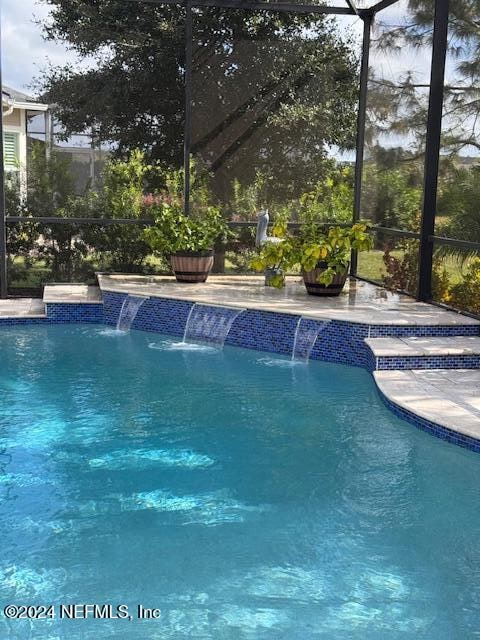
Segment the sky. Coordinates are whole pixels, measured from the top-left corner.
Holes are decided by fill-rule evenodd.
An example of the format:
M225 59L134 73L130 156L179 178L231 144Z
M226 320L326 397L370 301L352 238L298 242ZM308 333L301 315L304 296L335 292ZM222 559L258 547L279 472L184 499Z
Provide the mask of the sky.
M2 61L3 83L14 88L29 93L29 87L32 81L49 62L55 65L62 64L69 60L74 60L75 56L62 45L43 41L41 33L41 28L34 20L45 20L48 15L48 7L37 0L2 0Z

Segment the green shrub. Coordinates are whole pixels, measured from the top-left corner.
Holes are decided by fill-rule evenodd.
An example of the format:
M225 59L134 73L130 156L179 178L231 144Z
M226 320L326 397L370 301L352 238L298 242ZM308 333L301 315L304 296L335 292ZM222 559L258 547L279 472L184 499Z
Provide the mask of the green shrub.
M103 172L101 186L98 191L91 192L71 203L70 207L75 207L79 215L86 217L136 220L153 217L150 212L151 204L144 196L145 181L153 173L161 173L160 169L147 163L143 152L135 150L124 160L112 159L106 163ZM85 226L82 235L87 245L98 253L102 268L120 272L142 271L146 270L146 260L151 251L144 237L142 225L132 223L103 226L97 225Z
M252 269L259 272L271 268L281 271L271 279L271 285L278 288L284 287L285 281L285 272L299 266L303 272L313 271L320 263L324 269L318 278L318 282L327 286L331 284L335 275L339 273L344 273L348 268L352 249L359 251L365 251L371 249L373 242L366 225L362 223L357 223L349 227L334 226L327 228L315 228L310 224L306 227L301 227L299 235L293 236L287 232L285 220L279 220L274 228L274 235L283 238L283 242L267 242L261 247L258 257L251 262Z
M452 306L476 314L480 314L480 259L477 258L471 261L461 282L451 287L449 294L445 301Z
M418 283L419 257L418 254L418 242L411 240L403 240L391 246L387 246L384 253L383 258L386 269L386 273L383 278L383 284L388 288L394 290L404 291L412 295L416 294ZM443 303L448 301L450 283L447 270L434 262L432 269L432 295L433 299ZM404 254L400 257L394 256L392 250L402 250Z

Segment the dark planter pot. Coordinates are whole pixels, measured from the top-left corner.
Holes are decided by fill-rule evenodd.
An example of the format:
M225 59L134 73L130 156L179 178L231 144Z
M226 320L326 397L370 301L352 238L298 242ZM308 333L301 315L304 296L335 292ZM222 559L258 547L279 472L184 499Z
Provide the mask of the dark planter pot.
M271 282L273 277L277 276L278 275L283 275L283 271L282 269L274 268L267 268L265 271L265 286L273 286Z
M327 266L325 263L318 263L316 268L314 270L307 272L302 272L304 283L308 294L318 296L338 296L343 290L348 274L348 265L343 272L335 274L332 283L329 285L322 284L317 281L318 277L326 270Z
M193 252L178 252L170 256L171 266L178 282L196 283L205 282L213 266L214 260L214 250L209 251Z

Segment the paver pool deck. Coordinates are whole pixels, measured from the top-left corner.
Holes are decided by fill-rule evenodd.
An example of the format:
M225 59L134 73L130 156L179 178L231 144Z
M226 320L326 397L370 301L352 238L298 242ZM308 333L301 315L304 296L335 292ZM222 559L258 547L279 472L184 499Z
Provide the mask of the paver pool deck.
M0 317L40 317L45 314L44 305L52 303L100 303L102 291L134 295L182 300L206 304L292 314L322 320L334 320L371 325L416 326L478 326L478 334L473 336L397 338L393 337L372 338L365 341L375 357L458 356L480 355L480 321L465 315L416 301L412 298L360 281L350 280L340 296L332 298L313 297L308 295L299 277L289 277L285 288L281 290L265 287L263 278L256 276L210 276L206 283L194 284L177 283L173 277L164 276L112 275L99 274L99 287L71 284L49 285L45 287L43 300L17 299L0 302ZM458 368L436 369L380 370L372 372L377 386L387 399L399 407L448 429L480 440L480 370Z

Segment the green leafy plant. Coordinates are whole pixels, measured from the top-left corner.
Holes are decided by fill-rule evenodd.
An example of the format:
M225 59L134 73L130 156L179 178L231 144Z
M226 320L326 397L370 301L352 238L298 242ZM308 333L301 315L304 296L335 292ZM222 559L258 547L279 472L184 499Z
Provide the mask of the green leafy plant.
M253 259L250 264L252 269L259 272L268 270L274 270L278 272L271 276L269 281L271 286L278 288L283 287L285 282L285 272L294 266L296 261L294 257L295 255L295 250L292 238L288 238L283 242L279 243L267 242L263 245L258 256Z
M418 249L414 242L406 240L392 245L387 244L382 258L386 268L386 272L383 278L383 282L387 288L406 292L414 294L416 290L418 277ZM394 255L393 251L399 249L403 252L399 255Z
M303 225L314 226L320 222L337 223L347 223L352 220L353 210L353 172L351 167L342 167L338 165L331 166L327 165L321 179L314 185L312 189L303 193L299 199L298 219Z
M258 255L251 260L250 267L254 270L260 272L268 269L277 272L270 276L269 281L270 285L280 289L284 285L285 277L285 272L295 265L295 239L288 232L288 219L286 214L279 214L276 218L272 228L272 236L282 241L278 242L269 241L263 244Z
M299 249L300 253L299 262L303 271L311 271L320 266L324 269L317 279L318 282L327 286L331 284L335 275L339 273L344 273L348 268L350 261L351 251L355 250L359 252L371 249L373 245L372 238L365 223L357 223L349 227L331 227L312 241L306 240L302 242Z
M252 220L259 211L267 206L267 199L265 193L265 187L268 181L265 175L257 172L253 181L248 184L242 184L238 178L234 179L232 185L232 193L227 205L228 210L231 212L233 220L240 221L247 221Z
M39 235L39 227L35 224L27 221L18 223L14 225L7 225L6 232L8 276L10 285L15 282L27 279L28 271L32 266L35 254L38 254L35 243ZM5 181L5 206L7 215L11 216L26 217L28 216L26 205L20 194L19 185L8 180Z
M28 165L27 190L25 209L31 217L49 217L70 218L76 216L76 209L73 203L76 201L74 181L71 169L71 161L62 153L54 149L48 158L41 143L35 142L32 147ZM50 273L49 278L54 281L74 281L79 278L83 280L93 276L93 270L87 260L89 248L83 239L80 226L74 223L45 225L39 227L42 241L38 246L38 258L42 258Z
M154 216L155 224L144 231L144 238L153 251L163 256L167 256L179 252L199 252L213 249L216 242L225 240L229 234L228 225L219 208L211 203L208 188L202 174L193 166L191 183L192 195L190 203L191 209L189 215L185 215L183 205L182 195L183 171L172 171L166 177L167 190L159 196L151 207L149 212Z
M266 242L261 249L259 255L251 264L253 269L260 271L270 268L280 269L284 272L298 266L306 273L320 267L321 271L317 279L318 283L328 286L332 283L334 276L339 273L345 273L348 267L352 250L363 251L372 248L373 243L366 224L358 223L348 227L335 226L320 230L319 225L302 227L298 236L289 235L285 231L283 242L279 243ZM284 286L284 275L280 274L271 281L272 286L280 287Z
M186 216L183 211L183 207L181 203L165 201L156 206L152 207L155 221L155 225L144 231L145 240L154 251L164 256L180 252L195 252L211 250L219 237L227 233L226 222L218 208L210 206L203 210L201 215Z
M377 148L373 150L374 156L373 160L365 165L362 193L362 197L365 214L373 223L381 226L414 231L419 229L421 213L422 191L421 178L422 170L417 164L401 163L398 158L392 158L383 150Z

